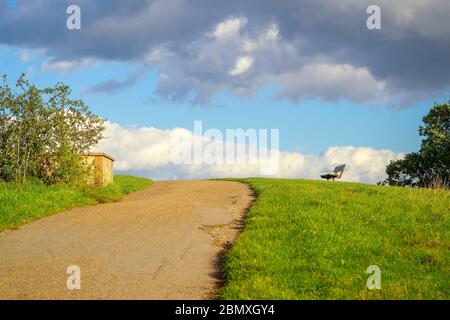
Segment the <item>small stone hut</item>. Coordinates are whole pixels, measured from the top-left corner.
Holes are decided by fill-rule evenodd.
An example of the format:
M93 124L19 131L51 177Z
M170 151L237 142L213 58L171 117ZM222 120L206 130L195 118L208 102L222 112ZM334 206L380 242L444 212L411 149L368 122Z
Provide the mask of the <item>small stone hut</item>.
M114 158L107 154L103 153L88 153L84 155L86 163L92 167L94 171L91 177L88 182L90 184L94 184L98 186L105 186L113 182L113 166Z

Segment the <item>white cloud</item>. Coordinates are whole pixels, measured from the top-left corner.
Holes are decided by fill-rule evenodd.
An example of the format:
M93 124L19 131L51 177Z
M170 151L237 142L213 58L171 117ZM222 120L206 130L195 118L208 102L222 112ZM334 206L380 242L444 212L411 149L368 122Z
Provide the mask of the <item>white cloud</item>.
M251 67L253 63L253 58L250 56L242 56L244 57L239 57L236 61L234 68L230 71L230 75L232 75L234 76L242 74L248 71Z
M172 160L172 150L182 142L189 143L195 138L192 132L186 129L178 128L163 130L151 127L130 127L126 128L114 123L107 123L106 138L94 149L111 154L116 158L115 169L121 171L136 173L156 179L190 179L220 177L241 177L260 176L260 166L247 164L219 165L215 164L211 165L202 164L190 165L175 165ZM337 146L328 148L322 155L307 155L295 152L280 152L279 173L272 177L291 178L319 179L320 174L333 169L335 165L345 163L347 167L342 180L369 183L375 183L385 178L385 168L391 159L399 159L404 155L388 150L379 150L367 147ZM205 148L211 141L203 140Z
M251 52L257 49L257 45L256 41L248 39L249 40L243 40L242 45L241 47L243 52Z
M218 23L213 33L214 36L218 38L224 37L237 34L241 29L243 27L247 24L247 19L244 17L235 18L237 17L231 17L233 18L229 18L222 22Z
M276 24L272 23L267 31L265 35L265 38L268 40L274 40L278 39L279 34L279 30Z
M52 59L51 59L44 61L41 67L43 71L49 71L68 72L72 71L72 70L88 66L92 64L92 60L88 58L83 58L85 59L73 60L64 60L56 61Z
M42 56L45 54L46 50L44 49L22 49L20 52L19 56L20 60L24 62L28 62L40 56Z
M321 98L332 101L338 100L341 98L347 98L353 101L360 102L382 102L386 94L384 91L385 87L384 82L376 80L367 68L359 68L346 64L312 63L302 66L298 71L290 71L277 76L278 80L282 83L282 88L279 96L297 101L303 98Z
M145 55L144 60L144 62L151 65L155 63L161 63L170 58L173 57L173 53L171 53L168 49L163 46L162 47L158 47L153 49Z
M280 91L276 97L297 102L303 99L317 98L329 101L336 101L342 99L358 102L377 104L386 102L389 95L384 81L377 79L368 68L339 63L323 56L302 55L297 46L281 36L278 25L271 22L262 28L254 29L249 28L245 17L229 18L216 25L210 33L186 45L183 50L171 51L170 46L165 44L159 47L153 48L145 55L144 60L150 66L158 66L167 77L161 78L155 93L163 97L181 100L191 97L194 90L194 103L208 105L215 93L228 90L238 96L249 96L268 85L279 85Z

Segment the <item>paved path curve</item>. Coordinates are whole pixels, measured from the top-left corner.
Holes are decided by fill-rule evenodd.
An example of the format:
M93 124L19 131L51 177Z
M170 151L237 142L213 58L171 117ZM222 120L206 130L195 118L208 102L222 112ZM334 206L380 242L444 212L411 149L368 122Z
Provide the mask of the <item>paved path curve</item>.
M234 182L216 181L161 181L153 184L150 188L130 194L120 202L74 209L32 222L16 230L0 233L0 299L212 299L220 281L218 266L221 250L234 239L239 228L241 218L253 199L251 191L246 185ZM81 270L81 290L68 290L66 283L69 276L66 272L68 265L78 265Z

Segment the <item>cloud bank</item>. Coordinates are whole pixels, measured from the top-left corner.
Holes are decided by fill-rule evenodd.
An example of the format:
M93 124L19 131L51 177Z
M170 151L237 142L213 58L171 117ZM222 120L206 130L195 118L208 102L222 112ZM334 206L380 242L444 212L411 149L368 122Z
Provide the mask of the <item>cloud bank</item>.
M94 149L110 154L116 158L115 171L138 174L155 179L191 179L225 177L252 177L261 176L261 171L259 165L243 164L211 164L176 165L173 161L173 150L181 143L189 143L196 138L191 130L180 128L163 130L151 127L123 127L118 124L107 122L106 138ZM404 155L388 150L379 150L366 147L336 146L328 148L322 155L306 155L294 152L280 152L278 173L270 177L288 178L319 179L321 174L333 169L335 165L345 163L347 167L342 180L369 183L376 183L385 178L385 168L390 160L399 159ZM202 143L206 146L211 142L206 140Z

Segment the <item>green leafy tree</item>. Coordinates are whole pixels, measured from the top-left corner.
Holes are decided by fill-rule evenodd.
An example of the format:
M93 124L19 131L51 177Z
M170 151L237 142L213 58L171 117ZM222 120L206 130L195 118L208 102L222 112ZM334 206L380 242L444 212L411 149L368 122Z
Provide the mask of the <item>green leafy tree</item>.
M91 113L83 101L70 99L71 89L66 85L59 83L51 88L40 89L28 82L22 74L16 83L16 91L12 90L8 84L6 75L3 76L3 83L0 89L0 179L22 183L31 178L41 180L47 183L67 183L72 184L83 180L89 170L83 162L80 154L85 153L103 138L104 124L103 119Z
M420 151L407 154L403 159L390 162L386 169L388 177L383 184L403 186L424 187L432 187L436 186L449 187L450 183L450 102L442 104L435 104L430 111L423 119L423 124L419 128L419 133L423 138Z

